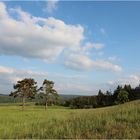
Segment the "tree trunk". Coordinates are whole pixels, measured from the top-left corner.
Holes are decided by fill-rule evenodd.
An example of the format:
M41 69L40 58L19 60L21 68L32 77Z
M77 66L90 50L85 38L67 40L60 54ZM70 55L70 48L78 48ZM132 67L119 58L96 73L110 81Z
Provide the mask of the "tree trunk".
M47 100L46 98L45 107L45 111L47 108Z
M25 97L23 97L22 100L22 112L25 108Z

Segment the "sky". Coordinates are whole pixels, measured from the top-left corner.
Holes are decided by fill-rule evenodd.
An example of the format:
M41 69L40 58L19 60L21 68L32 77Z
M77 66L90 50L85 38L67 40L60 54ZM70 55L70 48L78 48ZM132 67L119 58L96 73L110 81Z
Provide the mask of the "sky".
M55 87L59 94L88 95L93 95L98 94L98 90L101 89L104 91L109 90L113 91L114 88L118 85L130 84L134 87L139 85L140 81L140 67L139 63L140 57L139 53L140 51L140 2L124 1L126 2L119 1L109 2L101 1L57 1L1 1L0 4L0 93L8 94L13 90L13 86L18 80L22 80L24 78L34 78L40 87L44 79L55 81Z

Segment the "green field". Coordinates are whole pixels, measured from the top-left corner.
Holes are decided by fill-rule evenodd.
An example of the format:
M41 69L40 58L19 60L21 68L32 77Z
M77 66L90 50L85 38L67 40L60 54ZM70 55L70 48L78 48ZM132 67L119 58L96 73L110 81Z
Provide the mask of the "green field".
M28 138L58 138L56 139L63 138L110 138L108 139L115 138L132 138L136 139L140 138L140 100L131 102L116 106L96 109L78 109L76 110L67 108L59 107L51 107L45 111L43 107L30 105L31 106L26 106L26 110L21 112L21 106L15 105L2 104L0 107L0 139L9 138L23 138L21 139Z

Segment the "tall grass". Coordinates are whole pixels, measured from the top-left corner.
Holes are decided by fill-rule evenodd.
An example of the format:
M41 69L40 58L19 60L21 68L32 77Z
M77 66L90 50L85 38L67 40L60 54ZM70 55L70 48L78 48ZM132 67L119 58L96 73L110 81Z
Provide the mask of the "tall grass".
M51 138L98 138L109 138L107 139L116 138L118 139L123 138L132 138L136 139L140 138L140 100L116 106L97 109L79 109L75 110L63 108L50 108L45 111L43 107L27 106L25 111L21 111L19 106L0 106L0 139L9 138L15 139L34 138L44 139Z

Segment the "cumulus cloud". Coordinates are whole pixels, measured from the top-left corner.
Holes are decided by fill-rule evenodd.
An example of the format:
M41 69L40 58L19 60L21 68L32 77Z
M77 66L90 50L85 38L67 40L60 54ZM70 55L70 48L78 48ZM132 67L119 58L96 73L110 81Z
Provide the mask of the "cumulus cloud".
M8 17L4 15L7 15L7 11L5 5L2 3L0 3L1 10L0 11L1 14L0 19L0 54L11 55L17 55L25 57L28 57L43 58L47 60L51 60L55 58L66 48L75 49L79 48L80 42L84 38L83 31L84 33L84 29L82 26L78 25L70 25L66 24L62 21L54 18L52 17L46 18L48 19L37 17L31 16L30 14L25 12L18 8L19 9L12 9L12 12L16 12L13 14L17 14L18 18L18 20L13 18L8 12ZM75 37L73 39L73 35L74 33Z
M74 54L70 54L68 58L65 62L64 65L73 69L82 70L87 70L92 68L92 60L87 57L88 56Z
M122 68L120 66L116 65L113 64L107 61L98 61L100 60L95 61L86 56L77 54L70 54L68 60L65 61L65 66L69 67L73 69L82 70L98 69L109 70L111 70L115 72L121 72L122 70Z
M47 5L46 6L43 10L48 12L51 13L55 10L57 9L58 3L60 1L56 0L49 0L48 2L47 0Z
M21 56L25 58L38 58L44 60L45 62L49 62L53 61L57 58L67 50L70 54L66 57L65 66L72 68L81 70L82 69L90 69L95 68L111 70L116 71L116 72L121 71L121 67L106 61L95 61L90 59L88 55L92 49L98 50L103 48L105 44L99 43L85 42L84 28L80 25L75 25L67 24L63 21L52 17L46 18L32 16L31 14L24 11L19 8L7 9L4 3L0 2L0 55L11 55ZM77 55L72 54L69 52L75 52Z

